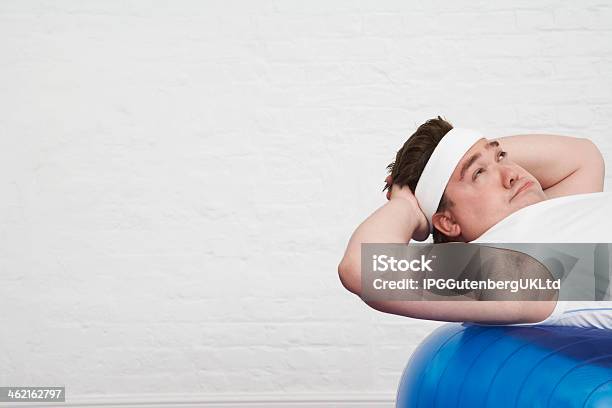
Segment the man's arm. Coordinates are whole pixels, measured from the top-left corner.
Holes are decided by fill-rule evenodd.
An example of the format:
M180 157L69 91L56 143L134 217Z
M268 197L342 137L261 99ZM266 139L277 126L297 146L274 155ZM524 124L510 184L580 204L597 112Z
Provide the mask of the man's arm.
M424 236L424 230L427 226L425 218L416 203L416 199L397 197L391 199L367 218L355 231L352 235L347 246L344 256L338 268L338 272L342 283L348 290L358 295L361 293L361 243L408 243L419 229ZM411 194L408 187L404 187L404 193Z
M599 192L603 191L605 168L604 160L596 145L588 139L544 134L527 134L504 137L497 139L502 149L508 152L508 158L528 171L539 181L548 197L552 198L576 194Z
M360 297L362 292L361 281L361 243L407 243L413 237L422 240L426 238L427 222L414 197L408 187L400 188L393 184L390 200L367 218L352 234L343 258L338 267L339 278L346 288ZM553 310L555 302L537 301L526 302L514 301L394 301L372 301L366 302L370 307L383 312L421 319L444 321L465 321L490 324L534 323L544 320Z

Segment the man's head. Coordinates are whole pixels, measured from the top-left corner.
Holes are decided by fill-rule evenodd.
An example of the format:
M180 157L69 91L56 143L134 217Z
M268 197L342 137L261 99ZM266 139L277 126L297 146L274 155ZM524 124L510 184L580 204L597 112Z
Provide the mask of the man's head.
M467 242L474 240L498 222L519 209L546 199L539 182L527 171L511 160L498 142L482 138L469 148L457 164L446 187L438 208L432 219L434 242L462 241ZM414 192L426 165L436 147L447 133L452 129L452 125L439 116L422 124L397 153L395 161L388 166L394 184L402 186L407 185Z

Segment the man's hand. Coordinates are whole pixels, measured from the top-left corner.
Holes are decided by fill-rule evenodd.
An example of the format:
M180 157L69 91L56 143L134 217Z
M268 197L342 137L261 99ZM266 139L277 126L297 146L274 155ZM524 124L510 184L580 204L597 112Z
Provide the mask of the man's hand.
M392 187L387 190L387 200L397 199L401 199L409 201L413 209L413 213L417 223L417 226L412 237L414 239L418 241L423 241L427 239L429 235L429 224L426 217L420 207L416 198L408 186L399 187L399 185L393 184L390 174L384 181Z

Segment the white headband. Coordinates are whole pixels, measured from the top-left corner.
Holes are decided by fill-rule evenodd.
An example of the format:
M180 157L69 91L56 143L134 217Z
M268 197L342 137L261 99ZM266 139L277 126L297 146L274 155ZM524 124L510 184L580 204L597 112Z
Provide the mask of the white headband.
M429 224L430 234L433 230L432 217L436 212L448 182L454 170L465 153L479 140L484 137L480 132L474 130L461 128L453 128L444 136L436 147L426 165L421 175L415 190L415 195L421 209L425 215Z

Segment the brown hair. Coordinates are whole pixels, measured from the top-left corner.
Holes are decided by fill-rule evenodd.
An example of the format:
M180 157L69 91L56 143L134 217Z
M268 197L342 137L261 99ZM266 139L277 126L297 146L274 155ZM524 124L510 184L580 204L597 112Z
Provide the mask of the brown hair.
M407 185L413 193L424 169L434 150L442 138L454 127L447 121L439 116L436 118L428 120L423 124L419 126L415 133L413 133L398 151L394 162L390 163L387 168L392 178L392 183L402 187ZM449 238L441 233L434 226L433 231L433 239L435 243L450 242ZM443 195L438 207L437 211L442 211L453 205L452 201ZM386 183L383 192L392 186Z

